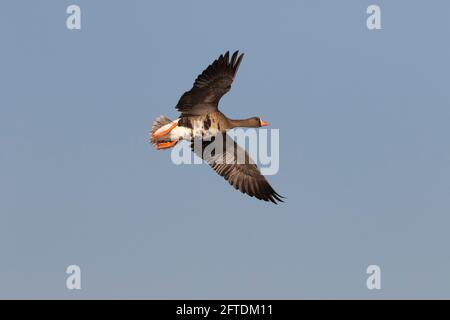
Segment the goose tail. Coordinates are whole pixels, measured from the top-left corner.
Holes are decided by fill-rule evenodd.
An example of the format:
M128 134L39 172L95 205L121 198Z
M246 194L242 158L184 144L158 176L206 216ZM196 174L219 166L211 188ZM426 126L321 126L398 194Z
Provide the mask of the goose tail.
M166 142L170 141L170 137L159 137L158 134L161 130L160 129L172 123L172 120L165 116L161 115L154 120L152 127L150 131L150 141L152 145L156 148L160 142Z

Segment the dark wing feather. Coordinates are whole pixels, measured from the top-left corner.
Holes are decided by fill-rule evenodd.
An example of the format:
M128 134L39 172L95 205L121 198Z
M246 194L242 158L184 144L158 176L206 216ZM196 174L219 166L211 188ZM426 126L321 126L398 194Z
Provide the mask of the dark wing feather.
M198 139L192 142L191 147L195 154L201 158L213 168L217 173L223 177L234 187L243 193L261 200L270 201L274 203L283 202L283 197L276 192L261 173L254 162L245 150L238 145L231 137L226 134L222 134L217 136L210 141L206 141Z
M180 99L176 107L182 114L182 116L199 115L210 112L217 111L220 98L230 90L233 81L235 77L244 54L239 55L237 50L230 59L228 52L218 58L210 65L197 77L191 90L184 93Z

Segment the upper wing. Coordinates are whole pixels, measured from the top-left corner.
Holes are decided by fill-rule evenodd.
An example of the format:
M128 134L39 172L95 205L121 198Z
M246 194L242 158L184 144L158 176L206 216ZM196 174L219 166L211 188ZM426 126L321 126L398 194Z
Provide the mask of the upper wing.
M245 150L238 145L231 137L226 134L220 134L210 141L194 140L191 145L192 150L201 158L211 166L216 172L227 180L230 184L243 193L253 196L261 200L277 203L277 201L283 202L283 197L276 192L261 173L254 162Z
M197 77L191 90L184 93L180 99L176 107L182 114L182 116L197 115L217 110L219 101L222 96L229 91L243 57L244 53L238 56L238 51L235 51L230 60L229 52L227 52L221 56L210 65Z

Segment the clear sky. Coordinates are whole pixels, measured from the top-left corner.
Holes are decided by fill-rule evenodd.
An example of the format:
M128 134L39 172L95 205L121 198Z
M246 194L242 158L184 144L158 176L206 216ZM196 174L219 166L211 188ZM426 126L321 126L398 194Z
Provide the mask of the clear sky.
M450 46L449 1L225 1L15 1L9 0L0 4L0 298L450 298L450 141ZM260 116L280 131L280 171L269 179L278 192L288 197L287 203L277 206L250 198L238 193L206 166L175 166L170 160L170 152L157 152L147 143L147 133L154 118L161 114L176 118L175 106L181 94L190 88L197 74L223 51L240 49L246 54L232 89L221 101L221 110L232 118ZM82 30L69 31L66 27L66 7L72 3L82 7ZM366 26L366 8L373 3L381 6L382 30L369 31ZM66 290L66 268L73 263L82 269L82 290ZM366 268L373 263L381 267L382 290L366 289Z

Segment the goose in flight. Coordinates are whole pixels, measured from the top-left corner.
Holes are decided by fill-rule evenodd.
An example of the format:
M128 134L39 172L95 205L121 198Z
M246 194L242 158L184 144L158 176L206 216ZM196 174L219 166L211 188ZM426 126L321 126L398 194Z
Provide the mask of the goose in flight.
M150 140L157 150L167 149L173 147L181 140L191 141L191 148L195 154L201 158L234 187L243 193L261 200L274 202L283 202L283 197L276 192L259 170L254 162L245 150L241 147L227 134L227 130L239 127L256 128L267 126L267 122L263 121L258 117L236 120L227 118L218 108L219 101L230 89L244 55L236 51L232 56L227 52L219 57L197 77L192 88L181 96L176 108L181 114L179 118L173 121L164 116L160 116L154 121L150 134Z

